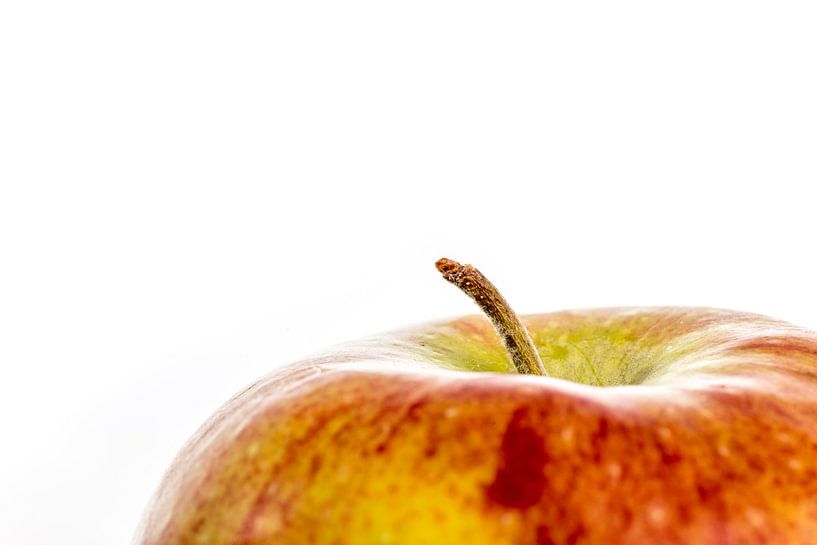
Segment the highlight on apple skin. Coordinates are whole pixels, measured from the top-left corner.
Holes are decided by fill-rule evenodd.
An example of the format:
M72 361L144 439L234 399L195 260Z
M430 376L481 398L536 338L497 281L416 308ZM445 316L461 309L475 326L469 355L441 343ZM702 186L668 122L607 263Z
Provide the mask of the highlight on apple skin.
M134 539L134 545L218 544L445 545L455 543L503 545L641 545L650 544L739 545L814 545L817 530L817 334L759 315L705 308L620 308L560 312L517 317L508 309L429 324L359 341L278 369L232 398L205 423L177 456L148 507ZM524 329L547 376L520 373L508 344L521 341L500 327Z

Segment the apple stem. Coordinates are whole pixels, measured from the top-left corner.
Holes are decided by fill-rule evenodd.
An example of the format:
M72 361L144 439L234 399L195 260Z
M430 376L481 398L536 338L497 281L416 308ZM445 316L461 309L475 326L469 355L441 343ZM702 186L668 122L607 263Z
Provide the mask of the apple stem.
M493 284L476 268L467 264L462 264L443 257L434 264L444 279L456 286L472 298L488 317L499 335L509 355L514 368L520 374L548 375L527 330L505 299Z

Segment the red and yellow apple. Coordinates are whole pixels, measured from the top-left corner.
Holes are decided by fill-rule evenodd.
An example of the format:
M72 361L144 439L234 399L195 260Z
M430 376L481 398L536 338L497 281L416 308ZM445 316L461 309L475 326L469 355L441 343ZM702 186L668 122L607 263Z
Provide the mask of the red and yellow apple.
M469 316L370 338L276 370L227 402L191 439L173 463L146 512L133 543L140 545L222 544L241 545L529 545L812 545L817 543L817 334L785 323L753 314L703 308L621 308L561 312L520 317L529 337L547 376L517 372L512 335L502 329L502 319L487 311L500 333L483 317ZM491 290L470 292L462 279L458 284L485 308L495 308Z

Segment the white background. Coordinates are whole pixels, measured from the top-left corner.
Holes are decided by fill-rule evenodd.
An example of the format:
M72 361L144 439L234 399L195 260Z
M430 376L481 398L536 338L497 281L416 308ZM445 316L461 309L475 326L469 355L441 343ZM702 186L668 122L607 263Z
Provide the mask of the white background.
M108 545L127 542L154 487L179 446L224 399L271 368L330 344L415 322L474 311L468 300L438 278L432 262L443 255L475 264L496 282L520 313L605 305L707 305L756 311L817 328L815 202L810 193L817 179L817 14L812 2L439 2L357 2L72 1L9 0L0 4L0 510L0 543Z

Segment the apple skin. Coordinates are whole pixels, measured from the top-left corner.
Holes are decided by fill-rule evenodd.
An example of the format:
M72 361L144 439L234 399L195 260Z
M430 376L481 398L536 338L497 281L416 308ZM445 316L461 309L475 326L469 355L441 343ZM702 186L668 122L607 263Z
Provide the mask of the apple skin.
M507 374L507 358L487 319L471 316L372 338L276 370L227 402L190 440L173 463L146 512L134 538L135 545L220 544L242 545L369 544L658 545L814 545L817 535L817 337L812 332L757 315L710 309L655 308L647 309L605 309L521 316L551 377Z

